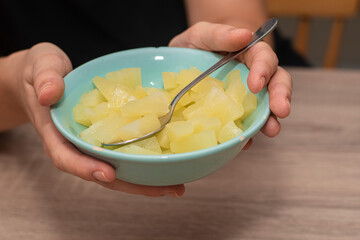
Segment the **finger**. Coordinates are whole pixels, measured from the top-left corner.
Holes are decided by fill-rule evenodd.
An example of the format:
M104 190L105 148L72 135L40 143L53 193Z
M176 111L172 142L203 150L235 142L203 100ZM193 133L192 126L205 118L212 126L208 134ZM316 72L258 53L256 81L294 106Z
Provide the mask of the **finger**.
M265 87L270 80L272 76L276 71L278 66L278 59L275 53L267 43L263 42L259 42L245 52L244 56L243 56L246 64L250 70L247 81L250 92L257 93Z
M63 92L65 87L63 77L72 70L72 66L70 61L66 54L56 46L52 44L48 43L43 43L35 45L29 52L30 59L33 64L32 69L31 76L28 77L29 81L34 87L39 103L44 106L49 106L55 103L61 99Z
M63 171L79 177L86 180L90 181L94 181L111 182L115 180L115 171L113 167L106 163L102 161L98 160L80 152L68 141L60 134L52 123L48 122L46 125L41 128L41 132L46 132L46 134L41 134L44 144L45 151L49 156L52 160L55 166L59 169Z
M110 183L99 182L99 184L107 188L124 192L131 194L135 194L149 196L153 197L162 196L176 197L177 198L183 195L185 191L185 187L183 184L171 186L148 186L135 184L119 180L116 180Z
M251 137L248 142L246 144L242 150L247 150L251 148L249 147L251 147L253 143L253 139Z
M274 114L270 114L270 115L267 121L263 127L262 126L261 132L267 136L270 137L274 137L279 134L280 130L281 130L281 126L277 118Z
M283 118L287 117L290 113L291 109L291 104L290 106L292 91L292 82L291 75L281 67L278 67L277 71L276 71L268 85L269 94L270 102L270 108L273 113L279 118Z
M235 51L240 49L247 45L252 40L252 35L250 31L245 29L239 29L228 25L208 23L209 22L200 22L195 24L182 33L172 39L169 44L170 47L183 47L200 49L210 51Z

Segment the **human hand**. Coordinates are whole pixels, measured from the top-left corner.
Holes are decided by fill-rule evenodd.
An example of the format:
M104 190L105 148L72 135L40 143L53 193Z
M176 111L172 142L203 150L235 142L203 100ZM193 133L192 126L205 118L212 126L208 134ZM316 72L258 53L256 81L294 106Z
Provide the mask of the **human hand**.
M20 101L28 116L42 140L44 149L53 162L56 167L63 171L79 177L88 181L93 181L107 188L133 194L139 194L149 196L162 196L164 195L178 197L184 194L184 185L152 187L134 184L122 181L115 178L115 171L113 167L106 163L86 155L79 151L59 133L52 121L50 116L49 107L57 102L61 99L65 86L63 77L73 69L70 60L62 50L53 44L47 43L40 43L28 50L20 52L17 57L17 76Z
M247 81L250 92L257 93L268 84L271 114L267 121L261 130L267 137L275 137L280 131L280 124L277 118L286 118L290 113L290 106L292 90L292 80L290 74L282 68L278 66L278 60L276 55L270 46L264 42L259 42L237 58L238 61L245 63L250 70ZM243 48L251 41L252 33L245 29L235 28L229 25L217 24L206 22L198 22L182 33L173 38L168 45L171 47L185 47L217 52L232 52ZM251 138L243 149L248 149L252 143Z

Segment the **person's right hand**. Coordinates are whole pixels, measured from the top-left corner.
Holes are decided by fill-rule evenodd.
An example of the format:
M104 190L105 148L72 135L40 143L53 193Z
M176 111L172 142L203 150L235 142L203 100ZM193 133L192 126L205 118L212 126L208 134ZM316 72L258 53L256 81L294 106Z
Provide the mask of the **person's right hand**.
M107 188L133 194L139 194L149 196L164 196L164 195L176 197L183 195L185 190L184 185L151 187L153 186L143 186L122 181L115 178L115 171L112 166L104 162L91 157L82 153L60 134L51 120L49 107L57 102L62 98L63 92L65 87L63 77L73 69L70 61L66 54L58 47L49 43L40 43L28 50L22 51L16 54L14 63L17 68L17 75L16 77L19 96L23 108L42 140L44 149L47 154L51 159L56 167L61 170L86 180L95 182Z

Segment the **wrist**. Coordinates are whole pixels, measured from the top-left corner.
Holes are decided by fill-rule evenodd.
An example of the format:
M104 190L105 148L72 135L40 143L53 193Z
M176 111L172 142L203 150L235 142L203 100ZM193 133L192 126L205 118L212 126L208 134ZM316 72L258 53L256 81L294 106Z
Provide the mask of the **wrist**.
M24 50L22 51L16 52L8 56L0 58L0 73L1 71L0 80L0 110L2 117L0 120L0 131L6 130L26 122L28 121L28 117L22 103L21 90L20 81L22 81L24 73L24 60L26 56L28 50Z

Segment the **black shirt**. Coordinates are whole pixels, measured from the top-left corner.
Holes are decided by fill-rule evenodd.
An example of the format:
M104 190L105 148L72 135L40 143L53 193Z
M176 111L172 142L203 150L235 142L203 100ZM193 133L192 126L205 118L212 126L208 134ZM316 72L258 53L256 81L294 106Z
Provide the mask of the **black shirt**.
M186 15L182 0L138 0L124 1L118 0L114 1L84 0L0 0L0 56L5 56L19 50L26 49L40 42L52 42L61 48L70 58L74 67L105 54L122 50L141 47L158 46L166 46L173 37L187 28ZM276 40L278 56L282 65L303 65L302 59L294 52L289 44L285 44L281 36L277 35Z

